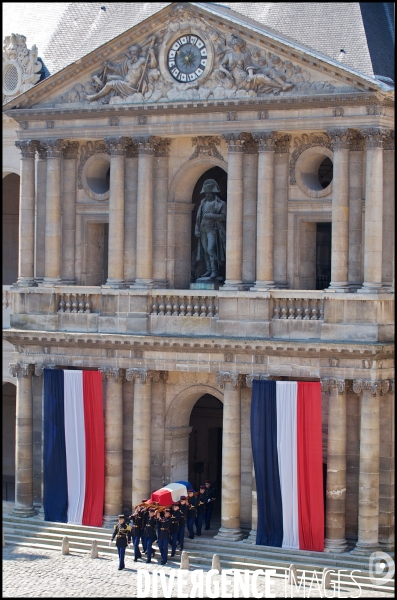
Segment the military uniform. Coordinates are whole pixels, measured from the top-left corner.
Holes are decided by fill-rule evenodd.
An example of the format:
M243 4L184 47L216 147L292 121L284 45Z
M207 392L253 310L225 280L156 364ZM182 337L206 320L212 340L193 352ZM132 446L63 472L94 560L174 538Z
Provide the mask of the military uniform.
M131 542L131 530L130 526L124 522L115 525L113 534L111 538L112 542L116 537L116 546L118 550L119 560L119 565L118 570L123 570L125 567L125 552L127 544ZM124 519L124 515L119 515L119 520Z
M206 491L207 497L205 507L205 529L208 530L210 529L210 525L213 507L214 503L216 499L216 492L215 488L211 484L211 482L207 480L206 482ZM207 488L207 483L209 485Z
M137 562L138 559L142 557L139 547L139 543L141 535L142 523L142 515L137 511L130 516L131 524L131 532L132 540L134 548L134 562Z
M186 502L186 504L182 504L182 500L186 500L186 496L181 496L180 513L181 513L180 518L178 538L178 542L180 550L181 551L183 550L184 542L185 528L187 520L188 506Z
M171 515L170 539L171 545L171 557L175 555L179 532L180 522L183 517L180 512L179 505L173 505Z
M197 508L198 502L197 497L193 496L188 496L188 503L187 522L187 526L189 533L189 539L194 539L194 530L193 528L197 514Z
M157 520L154 515L154 511L149 510L149 514L145 520L144 533L145 542L146 542L147 563L150 563L152 556L156 553L152 549L152 545L156 538L156 525Z
M159 519L159 524L158 543L159 549L161 556L161 564L163 565L167 563L168 547L169 540L170 536L171 522L170 511L166 511L165 516Z
M202 523L203 521L205 511L205 507L208 497L204 486L200 486L200 493L198 498L197 511L197 516L195 521L196 527L196 532L198 536L201 536Z

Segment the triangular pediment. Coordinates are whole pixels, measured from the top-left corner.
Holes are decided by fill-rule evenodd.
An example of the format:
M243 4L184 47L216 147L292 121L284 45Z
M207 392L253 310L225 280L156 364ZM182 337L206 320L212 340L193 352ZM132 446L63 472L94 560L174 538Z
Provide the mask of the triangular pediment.
M385 92L386 85L311 50L231 11L221 10L212 5L190 3L172 4L50 77L5 105L4 109L19 108L53 108L62 110L96 108L104 105L136 105L169 102L202 102L227 99L251 102L255 98L319 96L370 91Z

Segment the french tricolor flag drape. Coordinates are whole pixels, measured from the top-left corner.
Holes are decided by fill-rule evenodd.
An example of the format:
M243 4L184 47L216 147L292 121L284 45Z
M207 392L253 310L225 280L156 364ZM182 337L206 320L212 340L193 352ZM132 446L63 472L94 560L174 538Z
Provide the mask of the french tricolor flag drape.
M74 371L51 369L44 369L44 502L45 520L98 526L102 526L103 516L105 472L104 439L104 426L101 373L94 371Z
M321 382L262 381L254 380L252 391L251 418L251 434L257 493L258 519L256 544L261 545L319 551L324 551L324 515L323 492L322 447Z

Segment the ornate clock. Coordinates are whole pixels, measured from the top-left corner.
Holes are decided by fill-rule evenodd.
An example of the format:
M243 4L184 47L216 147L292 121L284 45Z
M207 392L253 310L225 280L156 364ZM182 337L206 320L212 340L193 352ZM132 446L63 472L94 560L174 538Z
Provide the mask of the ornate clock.
M196 35L183 35L176 40L172 45L168 53L167 61L169 72L176 81L183 82L196 81L203 73L207 64L207 50L206 45L202 39Z

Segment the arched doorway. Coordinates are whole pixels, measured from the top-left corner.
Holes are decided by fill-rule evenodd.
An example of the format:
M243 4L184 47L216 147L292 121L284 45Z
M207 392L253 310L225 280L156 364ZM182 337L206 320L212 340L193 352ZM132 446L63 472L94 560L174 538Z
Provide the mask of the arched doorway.
M208 479L210 480L217 490L217 501L214 506L214 516L220 515L221 503L222 461L222 437L223 415L223 406L222 402L210 394L205 394L198 399L191 412L189 423L191 430L189 438L189 449L188 476L189 480L194 486L198 490L201 483Z
M2 207L3 229L3 276L2 285L11 285L17 281L18 275L18 257L19 235L19 199L20 177L14 173L10 173L3 178L2 187Z
M3 500L10 501L15 501L15 442L16 420L16 386L10 383L3 383L2 394L2 436L3 440L2 445L3 462L2 465L3 473L2 478Z

